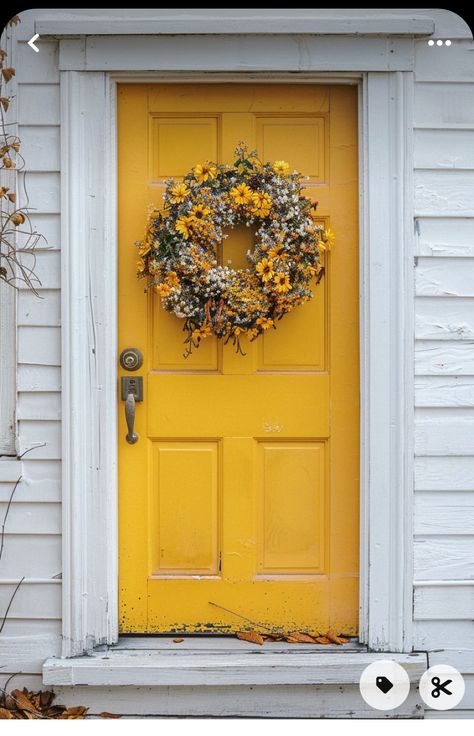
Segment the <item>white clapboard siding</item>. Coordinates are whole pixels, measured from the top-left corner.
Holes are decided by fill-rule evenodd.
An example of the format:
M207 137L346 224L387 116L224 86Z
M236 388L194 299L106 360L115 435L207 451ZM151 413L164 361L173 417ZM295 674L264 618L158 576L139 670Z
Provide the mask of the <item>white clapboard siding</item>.
M25 538L25 533L17 534L6 534L1 563L1 579L19 579L24 575L30 578L53 578L61 573L61 538L59 534L40 534L36 531ZM29 613L34 618L36 608ZM47 507L50 504L43 504Z
M38 674L25 674L24 672L6 673L2 670L0 676L0 688L4 689L6 687L8 688L8 692L10 692L14 689L18 689L22 690L25 686L28 690L36 692L42 689L42 677Z
M440 85L436 79L434 83L425 83L417 82L415 87L414 104L414 120L415 126L428 128L432 127L449 130L462 126L474 127L474 84L459 84L453 83Z
M470 580L474 581L474 535L466 535L414 537L414 568L415 580L443 580L447 581ZM450 593L448 588L444 588L442 592L443 597L449 597Z
M61 622L60 618L50 618L40 619L36 618L28 619L12 619L8 618L2 632L2 637L16 637L20 636L24 637L51 636L61 636Z
M58 62L59 54L57 42L51 41L41 40L41 51L33 54L31 49L26 42L18 42L16 52L18 56L17 71L17 81L20 83L24 82L30 85L37 83L43 84L50 83L59 83L59 73Z
M415 130L414 146L415 167L421 169L474 169L474 126L472 130L421 129Z
M61 649L61 637L58 635L44 634L32 635L34 636L23 635L4 637L0 636L0 661L2 664L2 674L7 673L36 674L41 672L42 664L48 656L59 656ZM21 682L21 678L14 679L15 684L13 687L18 686ZM54 651L54 655L50 654Z
M474 286L473 271L465 259L455 258L430 258L420 257L415 272L416 293L420 296L455 297L474 297ZM466 306L466 314L474 312L474 303Z
M423 651L451 649L460 648L464 650L474 650L474 626L472 621L444 620L423 620L414 622L414 649Z
M457 407L461 408L470 407L474 407L474 376L447 376L443 377L429 376L417 376L415 379L415 406L420 407Z
M29 502L57 502L61 500L60 484L61 474L61 463L57 460L44 460L24 459L18 466L13 473L6 478L2 475L3 479L0 483L0 501L8 501L16 481L21 476L21 480L16 489L14 499L16 503Z
M17 416L19 420L57 420L61 418L61 394L58 392L27 392L19 393L17 409Z
M428 340L418 340L415 346L415 375L474 375L474 351L473 346L474 342L467 341L463 342L447 341L443 342Z
M474 650L459 648L457 649L445 649L441 651L434 651L429 653L429 663L430 667L440 664L448 664L454 667L464 674L474 674Z
M58 172L42 172L28 171L19 173L19 183L18 188L20 206L30 206L41 213L49 214L54 213L59 213L60 207L60 176ZM25 187L28 198L26 200Z
M415 587L414 602L414 620L472 620L474 611L474 579L472 585L454 586L450 586L448 591L442 586L427 586Z
M415 255L422 256L457 257L474 258L474 219L462 217L455 218L443 217L425 217L417 219L417 223L415 243Z
M34 230L43 236L38 242L36 249L44 248L57 250L60 246L61 241L60 232L60 218L58 213L53 213L37 212L35 211L30 213L30 217Z
M58 125L54 126L20 125L18 134L22 143L22 154L26 163L26 170L39 172L44 171L59 171L60 167L60 129Z
M61 614L61 580L27 579L22 583L15 596L8 614L11 618L30 619L34 613L34 618L58 619ZM14 581L3 579L0 583L0 612L6 610L19 579Z
M22 125L42 126L45 125L59 125L60 121L60 105L59 84L32 84L24 83L18 85L18 115Z
M445 418L437 412L436 419L429 421L417 421L415 427L415 454L425 456L441 456L458 455L462 456L474 454L474 418L461 415L457 419Z
M27 267L34 270L35 274L42 284L35 285L38 291L47 290L55 290L60 288L60 266L61 262L60 251L50 248L43 248L41 249L36 249L32 252L22 253L22 263Z
M415 494L414 509L414 532L418 535L474 535L474 492L461 491L461 492L452 491L444 493L419 491Z
M35 503L29 502L17 503L13 501L10 507L8 516L5 526L5 532L11 534L23 535L36 534L59 534L61 531L61 507L59 503L47 503L41 502ZM4 519L7 504L0 502L0 519Z
M59 290L48 290L44 289L39 296L29 291L25 290L20 291L18 295L17 306L17 324L20 326L60 326L61 322L61 308L60 299L61 295Z
M474 217L474 171L457 171L415 170L415 216L449 216Z
M30 364L37 364L57 366L61 363L61 332L59 327L41 327L19 326L18 331L18 358L21 363Z
M59 366L23 364L19 362L17 372L17 387L19 391L57 391L61 390L61 370Z
M440 47L436 46L429 47L426 40L415 42L415 78L417 82L473 82L472 40L456 40L449 48L444 45ZM440 94L447 85L443 85Z
M453 340L467 340L474 341L474 300L445 297L441 306L437 297L417 297L415 304L415 335L416 339Z
M19 432L20 454L28 450L28 459L44 459L53 460L60 459L61 455L61 425L60 421L43 421L24 420L19 422Z
M467 456L465 457L417 457L415 460L415 490L474 490L474 456Z

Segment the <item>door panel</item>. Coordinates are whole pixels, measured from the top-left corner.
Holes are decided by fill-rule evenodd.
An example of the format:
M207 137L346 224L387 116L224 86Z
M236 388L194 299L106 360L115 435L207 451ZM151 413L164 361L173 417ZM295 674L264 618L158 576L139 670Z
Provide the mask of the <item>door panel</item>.
M126 444L122 403L119 408L120 621L123 632L233 632L245 626L237 613L276 629L358 631L358 356L357 153L356 88L342 86L198 84L194 85L120 85L118 97L119 150L119 347L138 346L144 354L145 401L137 406L136 428L141 438L135 446ZM326 274L321 282L313 285L314 299L290 313L276 327L252 343L243 341L244 357L211 337L185 360L181 321L163 310L156 295L142 291L144 282L135 279L136 241L142 237L149 206L160 207L167 177L179 178L201 160L232 161L234 148L242 139L265 160L285 159L307 177L305 193L317 202L322 224L336 231L336 247L325 259ZM246 266L245 254L254 242L254 230L241 226L230 232L220 251L221 262L237 268Z

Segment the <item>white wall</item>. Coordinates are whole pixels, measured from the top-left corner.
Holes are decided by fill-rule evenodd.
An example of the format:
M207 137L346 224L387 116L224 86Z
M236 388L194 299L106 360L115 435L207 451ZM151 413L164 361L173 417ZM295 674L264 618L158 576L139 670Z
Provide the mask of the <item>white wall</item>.
M425 40L416 42L415 93L415 222L417 230L416 302L416 427L414 648L423 650L450 649L430 656L431 663L449 661L466 675L467 693L459 711L474 714L474 339L474 65L470 40L459 40L466 32L456 17L437 10L439 36L455 38L451 47L429 48ZM42 660L59 652L61 606L60 593L61 550L60 425L60 229L59 172L60 150L58 47L55 41L41 41L41 52L35 55L21 39L17 49L18 117L27 167L26 182L38 229L47 236L49 248L38 252L37 269L42 280L41 301L23 289L18 296L18 423L20 453L39 443L46 443L23 458L23 480L16 494L7 525L4 554L0 564L0 614L4 609L18 579L26 575L0 639L1 686L10 672L21 670L31 678L24 681L38 686ZM12 478L2 481L0 473L0 520L12 488ZM26 21L19 37L29 38Z

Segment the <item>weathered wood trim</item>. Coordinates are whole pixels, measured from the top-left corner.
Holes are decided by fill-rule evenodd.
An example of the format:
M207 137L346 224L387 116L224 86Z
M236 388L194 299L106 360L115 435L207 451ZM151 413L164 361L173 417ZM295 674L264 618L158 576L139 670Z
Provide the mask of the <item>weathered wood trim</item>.
M63 656L78 655L102 642L113 642L117 635L117 529L116 510L117 494L116 459L116 264L114 183L111 196L107 190L109 181L116 182L110 158L115 126L109 115L111 107L104 73L82 74L67 72L61 74L61 165L62 235L62 370L63 430L62 434L63 542Z
M85 35L78 38L60 38L59 66L60 70L127 72L146 72L154 69L163 71L240 72L350 72L414 70L414 37L364 36L319 36L289 34L283 35L266 34L264 38L257 35L181 35L178 44L175 36L137 35L127 36L125 41L123 35Z
M113 18L108 15L87 17L87 12L65 17L44 17L35 22L35 31L44 36L113 35L117 34L136 35L187 35L198 34L213 35L217 34L234 35L290 34L333 35L357 35L420 36L431 35L434 31L435 24L433 19L408 11L406 15L366 14L359 11L357 16L345 14L343 10L332 16L323 11L309 9L292 12L291 16L285 15L277 10L267 14L264 9L251 13L214 12L210 15L205 15L206 11L194 9L183 14L169 14L165 11L142 13L140 18L136 12L128 18Z
M413 558L412 541L414 390L413 385L413 342L414 322L413 289L413 257L412 162L413 78L412 73L368 74L364 80L361 101L361 345L361 607L360 625L361 640L375 651L409 651L411 647Z
M312 653L301 651L293 653L255 653L251 652L226 654L212 653L180 652L166 653L146 650L141 654L110 650L93 656L68 659L48 659L43 666L43 680L45 685L134 686L177 686L274 685L338 685L358 683L364 668L378 659L385 661L387 654L359 653ZM393 654L389 656L403 666L414 683L425 670L427 662L426 654Z

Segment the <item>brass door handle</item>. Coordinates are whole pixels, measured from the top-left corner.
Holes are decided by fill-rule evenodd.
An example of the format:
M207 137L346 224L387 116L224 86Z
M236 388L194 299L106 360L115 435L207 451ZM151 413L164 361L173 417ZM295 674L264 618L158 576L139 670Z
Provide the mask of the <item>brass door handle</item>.
M126 441L130 444L134 444L138 441L139 437L134 431L135 413L135 397L133 393L129 393L125 402L125 414L127 426L128 431L126 437Z
M126 376L121 378L121 394L122 398L125 402L125 416L127 427L126 441L130 444L134 444L139 440L139 436L134 430L136 401L143 401L143 378L139 376L133 377Z

